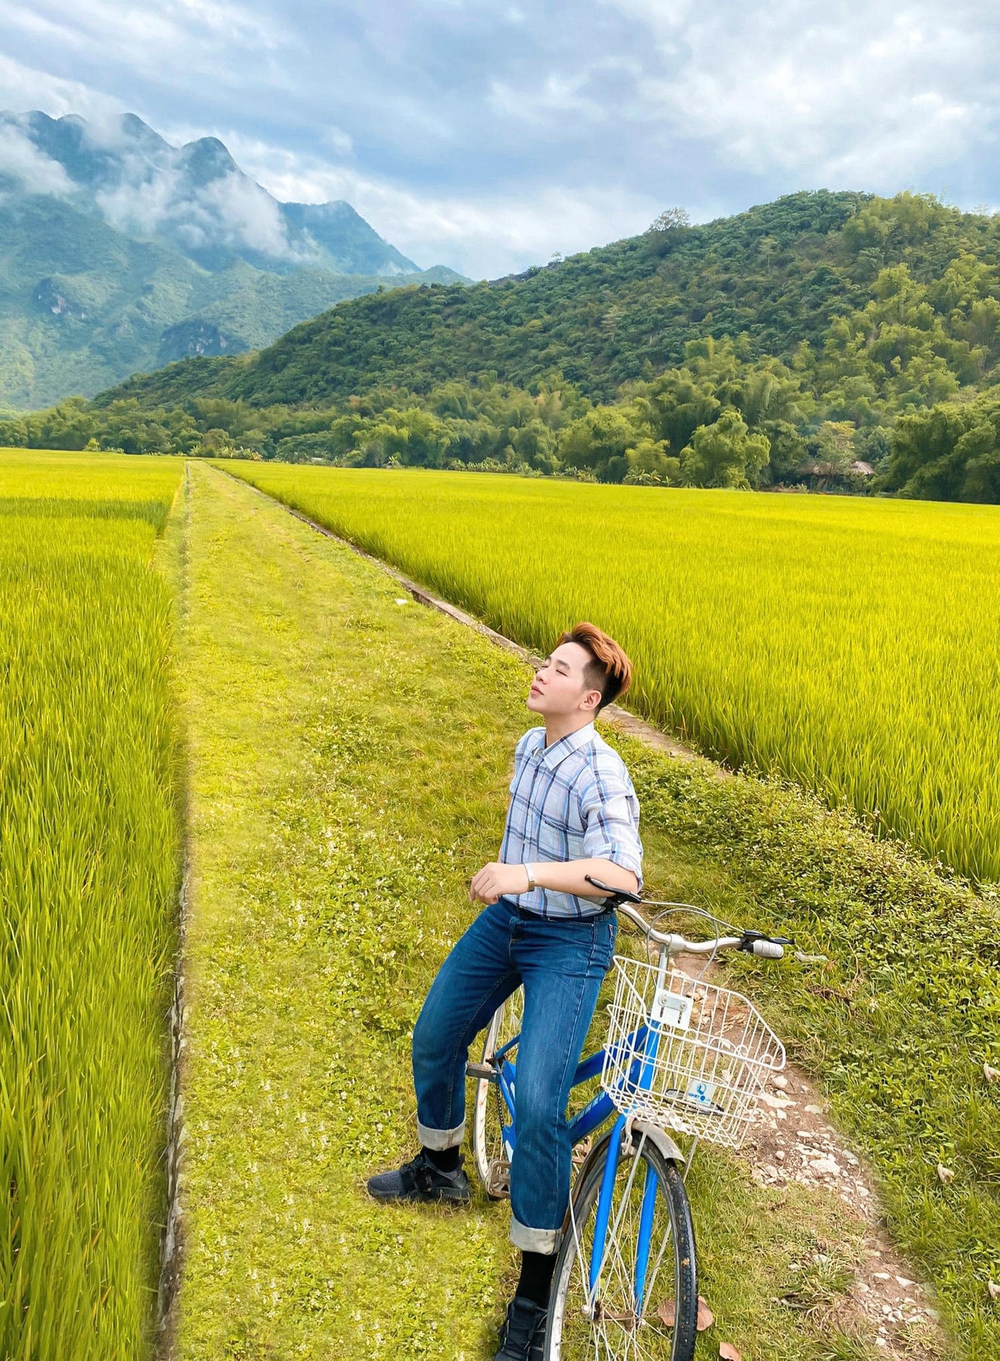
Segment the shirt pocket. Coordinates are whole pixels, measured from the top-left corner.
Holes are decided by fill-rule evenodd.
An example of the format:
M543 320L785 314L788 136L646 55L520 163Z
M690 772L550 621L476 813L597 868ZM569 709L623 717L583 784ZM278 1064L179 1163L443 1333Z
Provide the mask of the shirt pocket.
M539 815L538 826L538 838L539 850L552 859L561 861L569 858L569 844L566 825L563 820L552 818L543 813Z
M584 858L584 827L576 822L571 814L569 820L559 817L553 817L543 812L539 817L539 847L553 858L563 861Z

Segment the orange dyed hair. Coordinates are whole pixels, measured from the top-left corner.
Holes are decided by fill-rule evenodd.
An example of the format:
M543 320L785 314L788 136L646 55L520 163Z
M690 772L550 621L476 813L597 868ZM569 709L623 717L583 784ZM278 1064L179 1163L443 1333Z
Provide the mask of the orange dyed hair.
M574 625L572 630L561 635L559 643L574 642L585 648L590 654L591 659L585 669L585 679L590 687L601 691L602 696L597 711L627 691L632 681L632 663L622 648L607 634L590 622L582 621Z

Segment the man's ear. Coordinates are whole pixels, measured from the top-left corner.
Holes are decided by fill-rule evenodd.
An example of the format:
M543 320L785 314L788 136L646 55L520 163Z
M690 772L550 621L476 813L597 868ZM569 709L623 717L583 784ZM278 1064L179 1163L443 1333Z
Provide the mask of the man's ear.
M591 690L585 695L581 706L587 710L596 709L602 697L600 690Z

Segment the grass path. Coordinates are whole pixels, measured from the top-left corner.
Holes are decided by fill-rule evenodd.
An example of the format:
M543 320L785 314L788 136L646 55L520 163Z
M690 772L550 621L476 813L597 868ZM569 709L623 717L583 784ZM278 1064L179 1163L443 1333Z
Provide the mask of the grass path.
M415 608L394 605L394 587L371 567L215 473L193 468L184 654L191 778L192 915L188 935L188 976L192 1010L187 1078L186 1271L176 1350L185 1357L479 1356L509 1255L503 1218L480 1207L472 1215L374 1213L359 1187L365 1172L407 1150L411 1101L403 1058L415 1000L469 913L461 902L465 860L488 857L508 752L503 741L516 667ZM464 795L453 798L460 763Z
M408 1036L424 993L450 943L469 920L467 878L499 845L512 744L527 725L524 665L466 629L409 601L377 567L306 527L257 493L204 466L192 465L184 552L184 598L178 662L187 716L190 798L191 911L185 952L190 1006L185 1084L184 1213L186 1264L172 1347L178 1361L281 1358L474 1361L489 1357L513 1270L506 1209L478 1201L469 1213L376 1207L364 1196L363 1179L413 1149ZM754 1185L745 1163L705 1150L693 1178L703 1282L718 1324L701 1339L699 1357L716 1357L721 1338L736 1343L747 1361L867 1361L880 1354L873 1324L852 1307L851 1286L863 1252L863 1230L830 1193ZM694 898L740 917L753 896L687 826L685 844L670 832L673 790L699 777L625 742L642 785L648 881L669 894Z
M827 811L800 788L743 775L720 779L720 768L705 762L672 763L632 742L626 750L643 809L644 827L668 828L702 874L709 865L716 884L704 898L696 881L674 895L717 904L721 913L794 932L805 947L830 955L823 977L792 967L749 976L746 986L782 1017L782 1032L833 1102L842 1127L858 1144L880 1180L886 1216L896 1243L939 1286L947 1314L970 1357L996 1361L1000 1346L1000 1085L988 1075L1000 1067L1000 887L983 886L978 897L908 849L886 840L873 842L870 823ZM327 526L343 529L336 471L233 464L233 471L256 482L266 469L266 487ZM495 581L518 593L519 559L492 553ZM575 597L581 609L605 609L610 580L595 579L589 591ZM391 545L371 543L369 518L360 504L353 530L362 543L388 553ZM423 561L435 581L434 562L450 552L445 540L434 536L430 559ZM501 518L491 521L492 542L507 529ZM297 473L319 475L306 494ZM529 642L531 634L514 626L514 635ZM994 815L988 800L978 812Z

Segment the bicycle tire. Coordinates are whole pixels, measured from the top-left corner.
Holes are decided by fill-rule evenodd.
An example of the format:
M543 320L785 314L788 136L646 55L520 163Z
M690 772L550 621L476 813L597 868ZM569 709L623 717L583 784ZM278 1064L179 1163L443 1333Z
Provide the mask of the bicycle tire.
M491 1189L490 1167L493 1162L507 1162L501 1136L501 1104L503 1099L496 1083L485 1079L478 1079L475 1088L471 1140L476 1173L487 1195L496 1200L507 1198ZM523 1008L523 990L519 988L497 1008L486 1029L483 1050L483 1062L490 1060L496 1051L520 1031Z
M697 1337L698 1298L695 1241L690 1207L679 1166L648 1139L642 1139L635 1156L621 1156L616 1174L602 1272L591 1318L585 1313L596 1209L612 1134L606 1135L590 1155L574 1189L570 1224L562 1240L554 1269L544 1361L670 1361L692 1361ZM648 1262L653 1265L641 1311L635 1308L635 1261L642 1190L651 1171L658 1179ZM669 1282L664 1272L665 1262L671 1268Z

